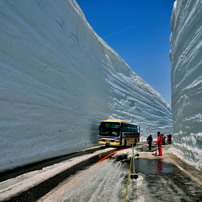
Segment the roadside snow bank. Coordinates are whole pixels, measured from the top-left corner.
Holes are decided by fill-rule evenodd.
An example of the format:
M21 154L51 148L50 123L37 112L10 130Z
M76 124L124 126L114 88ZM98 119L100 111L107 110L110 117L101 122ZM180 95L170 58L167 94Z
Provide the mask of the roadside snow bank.
M141 134L145 136L159 130L167 134L172 132L172 117L170 107L156 91L136 74L131 69L120 56L105 43L92 29L86 20L75 0L0 0L0 7L0 111L0 127L1 131L0 142L0 172L7 169L74 152L97 145L98 127L101 120L111 118L117 118L139 124L141 128Z
M198 169L202 169L202 97L202 59L201 61L202 49L202 1L200 0L189 1L185 0L177 0L174 6L171 25L172 29L171 42L171 51L170 56L172 69L171 73L172 93L172 107L174 128L173 143L173 153L193 165Z

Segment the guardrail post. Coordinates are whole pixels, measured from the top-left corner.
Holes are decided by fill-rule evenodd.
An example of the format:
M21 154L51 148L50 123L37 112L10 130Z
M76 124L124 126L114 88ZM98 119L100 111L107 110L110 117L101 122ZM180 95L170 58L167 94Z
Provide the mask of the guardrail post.
M132 166L131 179L137 179L138 177L138 175L135 170L135 162L134 149L134 145L132 145Z

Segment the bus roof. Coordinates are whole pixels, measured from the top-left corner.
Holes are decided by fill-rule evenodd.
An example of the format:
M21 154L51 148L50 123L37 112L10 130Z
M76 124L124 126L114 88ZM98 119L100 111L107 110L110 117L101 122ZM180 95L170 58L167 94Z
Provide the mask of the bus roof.
M100 122L111 122L124 123L135 125L138 125L136 124L135 124L125 121L118 119L106 119L108 120L103 120Z

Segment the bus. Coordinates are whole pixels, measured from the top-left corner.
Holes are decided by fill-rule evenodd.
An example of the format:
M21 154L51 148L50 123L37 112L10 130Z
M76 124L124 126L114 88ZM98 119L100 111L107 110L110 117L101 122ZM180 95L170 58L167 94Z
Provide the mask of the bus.
M138 142L140 141L140 127L141 126L134 124L124 121L117 119L110 119L101 121L99 127L99 134L98 141L99 145L112 146L127 146L134 145Z

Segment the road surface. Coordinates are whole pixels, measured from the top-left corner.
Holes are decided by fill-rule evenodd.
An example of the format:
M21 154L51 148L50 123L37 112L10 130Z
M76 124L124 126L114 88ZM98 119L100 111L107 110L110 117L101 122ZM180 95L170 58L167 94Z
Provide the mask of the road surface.
M40 202L56 201L77 202L102 202L137 201L141 202L143 201L147 202L168 201L168 202L187 201L193 202L202 200L202 186L201 181L202 177L201 172L196 170L168 153L168 146L164 146L164 155L161 157L155 157L152 152L148 152L146 146L141 146L139 149L139 158L135 160L136 173L138 174L138 179L131 179L129 173L130 164L127 160L118 161L114 158L107 159L98 163L96 163L86 169L79 172L64 181L42 198L37 201ZM130 151L122 151L117 155L123 155L124 152L129 156Z

